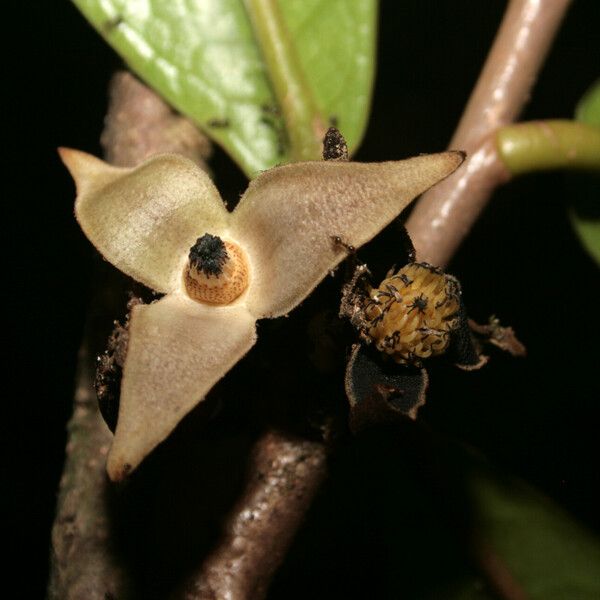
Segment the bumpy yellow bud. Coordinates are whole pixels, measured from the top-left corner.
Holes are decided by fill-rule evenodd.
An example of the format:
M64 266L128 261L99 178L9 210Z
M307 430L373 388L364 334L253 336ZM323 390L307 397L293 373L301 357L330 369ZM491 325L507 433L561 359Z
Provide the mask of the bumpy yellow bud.
M379 350L388 354L399 364L419 364L421 359L442 354L448 348L450 341L450 333L457 328L460 305L460 289L455 279L426 263L411 263L394 274L384 279L378 288L372 288L364 306L365 335L371 339Z

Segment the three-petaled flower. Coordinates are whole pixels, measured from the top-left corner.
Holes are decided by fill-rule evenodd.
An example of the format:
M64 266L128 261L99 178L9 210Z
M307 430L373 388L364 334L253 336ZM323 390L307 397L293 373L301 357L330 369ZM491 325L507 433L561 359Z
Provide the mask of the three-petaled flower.
M177 155L159 155L134 168L117 168L83 152L61 148L61 156L77 183L76 216L85 234L104 257L123 272L165 296L150 304L134 306L130 320L128 349L123 373L118 423L108 459L108 474L117 481L138 465L151 450L166 438L179 422L256 342L255 321L284 315L296 307L347 254L346 248L331 241L334 235L357 248L371 239L404 209L411 200L455 170L463 159L463 153L451 152L421 156L402 161L368 164L332 161L298 163L269 169L252 181L234 211L229 212L209 177L189 160Z

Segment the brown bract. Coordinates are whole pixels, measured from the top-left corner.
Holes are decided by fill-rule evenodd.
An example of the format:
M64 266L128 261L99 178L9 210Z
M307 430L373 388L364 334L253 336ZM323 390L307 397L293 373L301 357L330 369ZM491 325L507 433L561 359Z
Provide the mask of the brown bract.
M133 307L129 331L129 343L123 374L118 422L108 460L108 473L112 480L120 480L136 467L150 451L163 441L181 420L256 342L255 320L283 316L300 303L347 254L346 248L332 242L332 236L338 236L355 249L367 242L401 212L411 200L454 171L465 158L460 151L420 156L402 161L371 164L333 161L298 163L270 169L253 180L234 211L229 213L210 178L189 160L177 155L157 155L134 169L116 168L84 152L62 148L59 153L77 183L76 216L85 234L104 257L123 272L165 296L152 304ZM239 246L247 260L248 282L246 289L228 304L205 303L190 297L185 284L189 252L199 237L207 233Z

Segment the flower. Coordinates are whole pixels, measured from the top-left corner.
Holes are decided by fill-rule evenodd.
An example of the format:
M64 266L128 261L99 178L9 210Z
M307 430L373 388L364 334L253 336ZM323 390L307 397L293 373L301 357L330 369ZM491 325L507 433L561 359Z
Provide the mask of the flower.
M511 327L502 327L497 318L491 317L488 325L479 325L468 318L460 282L455 277L428 263L416 261L416 251L407 231L403 228L400 233L400 247L404 246L407 262L397 272L393 266L378 286L373 286L368 282L369 269L366 263L358 265L352 278L343 288L339 316L347 318L359 333L359 341L353 344L345 374L345 388L350 407L349 428L354 432L373 425L400 420L406 417L416 420L418 411L425 403L429 377L423 362L445 354L458 368L467 371L477 370L487 364L488 357L482 353L483 344L491 344L516 356L525 356L527 350L519 341Z
M463 160L462 152L450 152L416 157L402 161L371 164L335 161L297 163L269 169L252 181L235 210L229 213L209 176L190 161L178 155L157 155L135 168L117 168L81 151L60 149L61 157L77 183L76 216L85 234L103 256L123 272L165 296L150 304L134 306L130 320L128 349L123 372L118 423L106 467L112 480L121 480L170 434L178 423L256 342L256 320L285 315L301 302L346 255L349 244L357 248L371 239L404 209L411 200L455 170ZM348 246L331 241L338 235Z
M364 336L370 341L374 342L378 350L389 355L399 364L419 364L422 359L443 354L449 346L451 334L458 327L460 303L460 287L457 281L427 263L417 263L413 262L386 277L377 288L372 288L363 309L365 325Z

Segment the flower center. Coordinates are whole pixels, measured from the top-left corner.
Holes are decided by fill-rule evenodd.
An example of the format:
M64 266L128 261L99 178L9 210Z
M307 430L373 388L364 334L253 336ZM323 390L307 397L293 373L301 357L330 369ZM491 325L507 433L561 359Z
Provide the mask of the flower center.
M229 241L223 241L220 237L205 233L190 249L188 262L184 274L185 287L189 296L199 302L218 305L225 305L230 303L242 294L248 286L248 266L243 252L237 244Z

